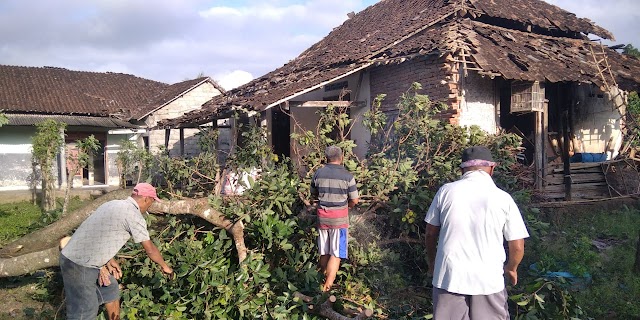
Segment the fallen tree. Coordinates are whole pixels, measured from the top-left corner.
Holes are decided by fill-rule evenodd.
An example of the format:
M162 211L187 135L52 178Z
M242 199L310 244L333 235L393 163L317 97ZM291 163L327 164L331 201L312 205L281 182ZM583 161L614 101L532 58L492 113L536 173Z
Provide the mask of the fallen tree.
M26 235L21 238L6 245L0 251L0 278L18 276L31 273L38 270L58 265L59 253L59 240L67 236L85 220L93 211L106 202L116 199L124 199L132 192L129 190L118 190L109 193L91 202L82 208L66 215L55 223ZM235 222L226 218L218 211L209 206L206 198L172 201L162 201L156 202L149 208L149 212L159 215L167 214L174 215L192 215L197 216L218 227L225 229L232 235L238 255L239 263L247 257L247 250L244 240L244 224L240 221Z

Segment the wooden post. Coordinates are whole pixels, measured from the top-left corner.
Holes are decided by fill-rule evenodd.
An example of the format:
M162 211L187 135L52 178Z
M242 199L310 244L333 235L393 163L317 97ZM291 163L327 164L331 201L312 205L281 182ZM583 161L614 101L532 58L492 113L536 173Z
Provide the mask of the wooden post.
M64 129L61 129L60 132L61 138L63 142L62 146L60 147L58 167L59 173L59 179L58 188L66 188L67 184L67 166L66 151L67 147L65 133Z
M562 120L563 134L563 150L564 172L565 194L565 201L572 201L571 188L571 181L572 183L571 175L569 154L570 148L569 149L570 143L569 120L568 113L567 109L563 114Z
M170 137L171 129L165 129L165 150L166 148L168 152L168 150L169 141Z
M542 117L543 122L542 123L542 155L543 153L542 160L542 174L541 178L542 182L542 188L545 188L547 184L546 180L546 176L547 170L546 170L548 163L548 155L546 154L547 150L547 144L549 144L548 133L548 124L549 120L548 107L548 101L545 101L544 105L544 109Z
M535 180L535 187L538 191L543 188L544 165L543 160L544 156L543 125L544 120L543 119L545 115L544 112L536 111L535 114L535 140L535 169L536 173Z
M180 150L180 154L183 158L184 154L184 128L180 128L179 130L179 134Z

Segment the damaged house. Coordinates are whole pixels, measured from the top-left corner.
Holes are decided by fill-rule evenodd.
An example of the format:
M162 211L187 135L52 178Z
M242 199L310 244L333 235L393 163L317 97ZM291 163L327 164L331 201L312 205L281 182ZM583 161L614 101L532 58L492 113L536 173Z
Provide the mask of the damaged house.
M50 118L67 125L64 135L66 147L74 153L75 141L94 135L102 147L92 159L92 165L73 178L74 187L89 186L119 186L120 174L117 167L116 156L124 141L128 140L156 152L161 145L172 155L193 155L199 152L195 134L198 129L184 130L176 129L173 140L165 139L166 131L149 129L156 126L157 121L179 117L187 112L200 108L202 104L225 91L214 81L207 76L170 85L126 74L108 72L104 73L75 71L53 67L0 66L0 110L8 117L9 123L0 128L0 161L5 167L0 173L0 190L15 190L26 189L35 185L31 160L31 140L36 131L35 124ZM68 171L66 166L65 153L61 152L55 164L59 187L66 185Z
M464 126L476 125L491 134L504 130L520 134L526 148L521 160L536 169L532 181L551 198L588 198L594 196L615 196L600 163L615 159L622 146L627 91L638 90L640 79L640 60L623 55L589 38L615 39L610 32L585 19L540 0L383 0L357 14L349 14L349 19L320 41L283 66L238 88L210 100L199 110L188 113L183 117L159 123L163 128L186 128L216 121L235 106L243 106L255 111L270 132L269 139L276 153L293 157L290 136L296 129L288 113L308 129L314 128L318 118L315 112L329 103L349 107L350 117L357 119L370 108L372 100L379 94L387 94L382 109L392 114L399 97L414 82L419 82L432 100L446 103L450 108L441 116L452 123ZM355 152L364 156L371 138L360 122L356 123L350 135L358 146ZM595 161L588 174L572 180L563 178L582 167L571 161ZM570 155L585 155L580 160Z

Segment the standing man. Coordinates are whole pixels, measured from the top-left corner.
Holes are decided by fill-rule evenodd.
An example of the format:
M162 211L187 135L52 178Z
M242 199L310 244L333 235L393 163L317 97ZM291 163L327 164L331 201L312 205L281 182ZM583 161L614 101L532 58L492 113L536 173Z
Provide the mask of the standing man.
M325 292L331 289L342 259L347 258L348 229L349 225L348 209L353 207L358 203L359 197L354 177L342 166L343 156L342 150L336 146L328 146L325 151L327 164L315 172L311 184L311 194L319 199L317 212L318 216L318 227L319 231L318 244L320 256L319 262L321 270L325 275L325 281L322 288Z
M496 164L488 148L481 146L475 146L463 150L461 167L463 174L460 180L443 185L436 194L425 218L427 224L426 237L426 247L429 266L429 273L433 275L433 288L434 320L458 319L509 319L506 291L503 274L514 285L518 282L517 268L524 256L524 239L529 236L518 208L511 196L497 187L491 178ZM509 253L507 264L503 242L506 238Z
M117 281L122 275L120 267L113 258L129 239L133 238L134 242L141 243L150 259L158 264L161 268L163 273L170 275L174 272L164 260L160 252L150 239L146 222L143 215L155 200L159 200L154 187L147 183L139 183L134 188L131 197L124 200L113 200L105 203L96 209L77 229L68 243L61 252L60 259L60 265L63 279L66 302L67 320L77 320L96 319L100 305L104 303L109 320L119 319L120 309L120 295Z

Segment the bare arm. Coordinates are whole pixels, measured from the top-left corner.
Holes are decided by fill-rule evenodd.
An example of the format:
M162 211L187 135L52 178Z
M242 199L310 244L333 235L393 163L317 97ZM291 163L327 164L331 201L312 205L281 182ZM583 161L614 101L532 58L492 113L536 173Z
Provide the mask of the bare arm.
M349 199L348 202L348 206L349 208L353 208L357 203L358 205L359 199L360 198L357 198L353 199Z
M436 255L437 249L437 243L440 231L440 227L427 223L426 232L425 243L428 262L428 275L433 275Z
M518 276L517 271L518 266L522 260L524 255L524 239L520 239L516 240L508 241L509 255L507 263L504 268L505 274L509 280L512 285L516 285L518 280Z
M141 241L142 245L150 259L159 265L165 274L172 274L173 272L172 268L167 265L162 256L160 252L151 240Z

